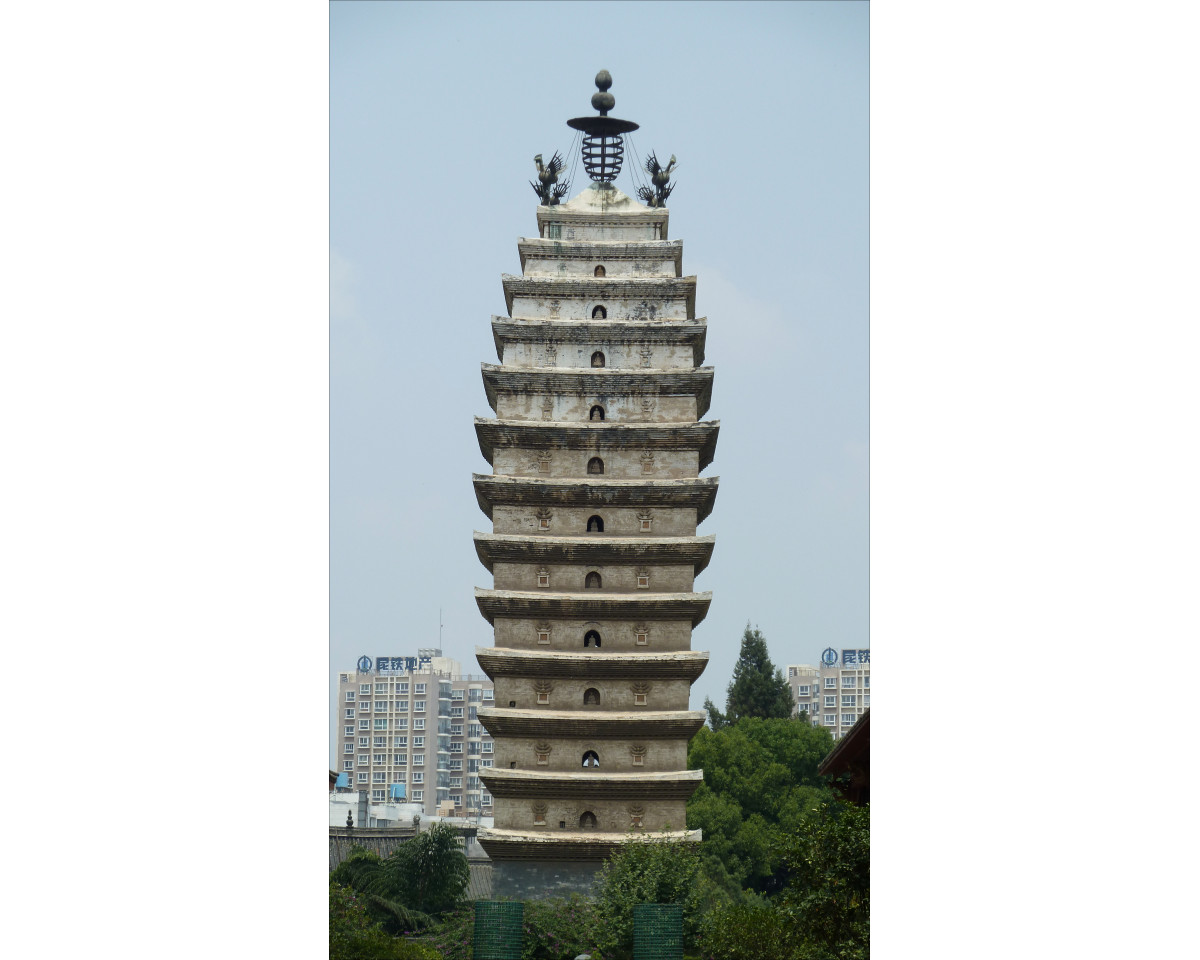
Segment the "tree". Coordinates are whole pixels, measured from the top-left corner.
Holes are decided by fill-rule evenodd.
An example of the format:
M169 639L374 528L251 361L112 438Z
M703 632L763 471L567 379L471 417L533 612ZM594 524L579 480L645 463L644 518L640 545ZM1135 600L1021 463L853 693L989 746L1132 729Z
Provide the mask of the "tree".
M727 689L727 699L724 719L731 725L744 717L787 718L792 715L793 702L791 690L780 670L774 666L768 655L765 639L757 627L753 628L747 623L742 640L738 661L734 669L733 677ZM710 709L710 722L715 711Z
M865 960L869 955L869 933L870 841L869 806L858 807L839 802L822 806L816 814L807 818L786 846L785 858L792 873L781 903L795 921L804 939L813 945L812 955L847 960Z
M643 903L681 904L685 940L693 940L706 907L717 893L703 878L699 852L694 843L666 838L646 839L632 837L615 851L604 864L599 880L598 910L603 922L600 946L604 956L628 953L633 946L633 912L636 905Z
M793 719L763 719L749 716L735 725L714 731L702 727L689 745L688 768L704 770L704 780L687 803L687 827L705 831L702 853L706 875L716 883L766 894L781 890L787 875L782 855L784 841L820 804L833 801L833 795L816 768L834 744L828 730Z

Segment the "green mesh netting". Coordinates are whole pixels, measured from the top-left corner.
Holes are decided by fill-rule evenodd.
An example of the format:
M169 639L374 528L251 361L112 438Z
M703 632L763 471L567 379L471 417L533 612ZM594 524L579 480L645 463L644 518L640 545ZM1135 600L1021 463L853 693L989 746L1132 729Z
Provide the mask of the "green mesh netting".
M679 904L639 904L634 907L633 920L634 960L683 960L682 909Z
M523 903L518 901L475 901L473 952L474 960L520 960L523 940Z

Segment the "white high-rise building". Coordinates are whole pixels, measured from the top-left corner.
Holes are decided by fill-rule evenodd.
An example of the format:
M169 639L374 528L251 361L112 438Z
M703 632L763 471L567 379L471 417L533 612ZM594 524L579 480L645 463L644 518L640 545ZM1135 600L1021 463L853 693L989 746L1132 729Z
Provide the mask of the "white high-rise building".
M492 798L480 781L479 771L493 766L494 743L477 718L478 707L494 703L493 681L484 676L463 676L459 662L442 656L439 648L423 648L416 657L361 657L356 671L339 674L338 706L340 731L337 772L346 774L348 788L368 791L371 802L399 799L422 805L426 815L492 816Z
M792 694L795 713L805 712L813 725L827 727L836 740L845 734L870 705L870 648L843 649L839 651L827 647L823 652L821 666L801 664L787 666L787 675Z

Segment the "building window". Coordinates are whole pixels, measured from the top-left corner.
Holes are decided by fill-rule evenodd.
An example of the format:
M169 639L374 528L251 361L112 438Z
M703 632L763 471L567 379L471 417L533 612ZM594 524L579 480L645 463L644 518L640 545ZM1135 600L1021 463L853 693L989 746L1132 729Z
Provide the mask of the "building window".
M864 695L864 706L869 708L870 704L870 695Z
M852 707L856 706L856 696L852 694L850 695L842 695L842 707Z
M363 683L365 684L360 684L359 691L360 696L365 696L369 697L371 695L372 687L370 683Z
M383 802L385 798L385 789L373 789L372 794L372 800L375 802Z
M368 774L365 772L359 772L357 775L357 782L364 784L368 782Z
M345 710L344 717L346 719L354 719L355 713L354 708L348 708Z
M407 712L409 708L409 700L397 700L395 703L395 710L398 712Z
M584 588L595 589L600 589L602 585L600 573L593 571L586 574Z
M588 461L587 468L587 473L590 475L604 475L604 464L600 457L593 457Z
M589 750L585 752L582 758L582 767L598 768L600 765L598 754L594 751Z
M492 799L491 795L486 792L482 794L482 805L486 807L492 805Z
M356 695L354 691L346 691L345 698L347 702L354 702L356 698Z
M450 764L450 770L457 770L461 771L462 767L462 759L451 759ZM461 747L461 743L459 746Z
M550 631L547 629L543 630L539 629L537 632L537 643L544 645L548 645L550 642Z
M413 730L421 730L425 729L425 718L416 718L413 722Z
M809 685L799 685L797 688L798 696L803 697L809 696L809 692L810 690Z
M423 790L413 790L413 798L414 802L423 802Z
M373 754L373 764L381 766L385 764L386 760L386 754Z
M460 742L452 742L450 745L450 753L463 753L463 744Z
M412 776L412 784L423 783L423 772L415 772Z
M343 770L348 771L352 770L354 765L353 760L349 759L343 761Z
M361 732L361 730L369 730L371 721L368 719L361 719L358 723L358 728Z
M393 765L398 766L407 766L407 754L401 753L393 755Z
M596 421L603 422L605 419L605 413L604 408L600 405L593 405L589 412L589 421Z
M460 723L459 725L451 725L451 736L463 736L463 727Z
M360 754L362 755L358 755L358 766L369 766L369 755L365 754Z
M830 726L836 725L836 714L825 714L823 717L823 721L825 725Z
M376 683L375 688L375 694L379 696L386 696L388 691L387 690L387 683Z
M422 753L420 754L414 753L412 758L413 766L423 766L424 764L425 755Z
M648 645L648 632L636 632L636 645Z
M824 696L824 706L827 708L833 708L836 704L836 696Z
M407 694L409 690L409 682L402 682L397 685L396 693L401 694Z
M377 783L381 783L386 782L386 775L384 771L379 771L372 774L372 782Z
M863 678L863 687L869 687L870 676L866 674Z
M851 725L856 722L858 716L854 713L842 713L842 723L845 725Z
M585 635L583 645L585 648L593 645L598 649L601 645L601 637L598 632L594 630L590 630Z
M369 712L372 706L371 701L359 701L358 707L360 712Z
M602 518L598 515L593 515L587 519L587 532L591 533L594 532L599 533L604 531L604 523Z
M842 686L847 688L852 687L856 687L857 685L855 676L843 676L842 681Z
M354 727L351 723L351 725L344 726L344 736L352 736L354 732Z
M640 589L648 588L649 577L648 573L638 573L636 577L637 583L637 587Z
M549 588L549 575L548 570L542 569L537 572L537 587L542 588Z
M375 719L373 723L373 730L384 730L388 729L388 723L387 719Z
M407 747L408 743L408 738L404 736L399 737L395 737L393 740L393 747Z
M485 754L489 754L493 752L494 743L491 741L486 741L482 743L482 752ZM490 765L492 761L485 761L485 765Z
M537 692L537 704L549 704L549 692Z
M413 712L425 712L426 708L426 701L422 700L417 700L413 702Z
M373 741L373 746L376 748L385 748L387 745L387 737L375 737Z
M387 712L388 708L388 701L376 700L374 706L375 712Z
M645 705L647 701L647 694L643 693L634 693L634 705Z
M837 684L837 677L826 677L824 680L824 688L836 688Z
M415 749L419 749L424 747L424 736L414 736L413 739L412 744Z
M483 700L492 700L496 698L492 695L496 692L492 690L483 690Z
M456 701L460 701L464 700L465 691L460 689L456 690L452 690L451 699Z
M368 747L370 742L370 738L366 737L360 737L358 740L359 747L364 749Z
M451 718L463 718L463 707L451 707Z
M347 754L354 754L354 745L351 743L345 743L344 746L343 752Z

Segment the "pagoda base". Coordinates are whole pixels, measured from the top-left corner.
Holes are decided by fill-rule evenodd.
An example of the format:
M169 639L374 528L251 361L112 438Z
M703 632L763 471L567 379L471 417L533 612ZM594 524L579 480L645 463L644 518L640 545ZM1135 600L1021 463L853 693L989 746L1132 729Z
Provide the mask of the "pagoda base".
M559 859L540 860L494 860L492 867L492 897L522 900L533 900L577 894L587 897L595 894L595 887L603 862L594 860L578 861Z

